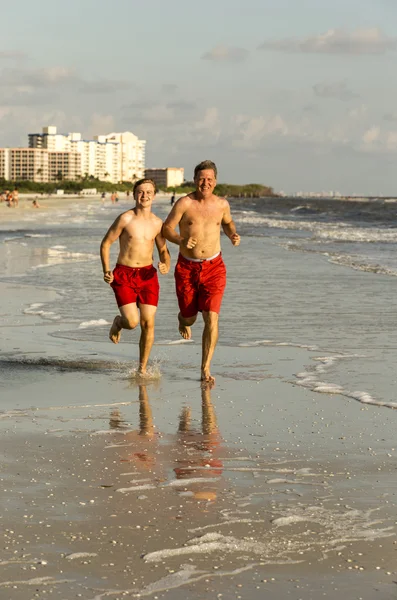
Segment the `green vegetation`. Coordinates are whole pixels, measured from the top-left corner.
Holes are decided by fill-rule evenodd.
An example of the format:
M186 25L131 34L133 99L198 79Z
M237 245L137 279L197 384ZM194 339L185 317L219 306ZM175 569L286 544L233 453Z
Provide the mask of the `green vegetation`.
M86 176L77 181L62 180L62 175L59 171L59 181L55 182L43 183L21 180L23 181L8 181L0 178L0 191L7 189L11 189L18 188L19 193L55 194L57 189L63 189L65 193L77 194L84 189L96 188L98 193L118 191L121 192L132 191L134 183L128 182L124 182L116 184L108 182L102 181L92 176ZM254 197L277 196L274 192L273 188L259 184L236 185L228 184L218 184L215 189L215 193L224 197ZM184 184L176 188L166 188L159 185L159 191L174 193L179 196L187 194L194 191L195 187L193 181L186 181Z
M98 193L105 192L111 192L115 191L124 192L133 189L133 183L129 182L124 182L116 184L102 181L92 176L85 177L78 181L61 180L59 176L60 181L54 182L43 183L21 180L23 181L8 181L0 178L0 190L18 188L20 193L55 194L57 189L62 189L67 193L78 194L82 189L96 188Z
M249 184L243 185L223 184L216 184L215 193L220 196L227 197L253 197L278 196L271 187L260 184ZM187 194L195 190L194 182L190 181L186 181L183 185L176 188L165 188L160 186L160 190L174 193L177 195Z

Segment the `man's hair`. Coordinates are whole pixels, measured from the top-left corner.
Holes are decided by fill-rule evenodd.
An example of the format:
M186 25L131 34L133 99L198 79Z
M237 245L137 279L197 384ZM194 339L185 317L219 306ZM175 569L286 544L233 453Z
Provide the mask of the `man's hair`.
M213 170L215 177L216 180L217 176L217 168L214 162L210 160L204 160L195 167L194 172L194 178L196 178L199 172L203 170L209 170L209 169Z
M156 194L157 192L157 188L155 183L152 179L144 178L135 182L135 183L133 187L133 194L134 194L137 187L143 184L150 183L148 184L152 184L153 187Z

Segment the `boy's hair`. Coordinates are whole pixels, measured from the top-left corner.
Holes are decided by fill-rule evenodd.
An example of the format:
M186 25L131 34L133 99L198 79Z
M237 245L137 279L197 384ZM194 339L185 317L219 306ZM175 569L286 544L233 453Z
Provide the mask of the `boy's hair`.
M209 170L209 169L213 170L215 177L216 180L217 176L217 168L214 162L210 160L205 160L195 166L194 173L194 179L195 179L200 171L205 170Z
M143 184L148 183L152 184L152 185L154 189L155 193L157 193L157 188L155 183L152 179L144 178L135 182L134 186L133 187L133 196L135 193L135 191L137 187Z

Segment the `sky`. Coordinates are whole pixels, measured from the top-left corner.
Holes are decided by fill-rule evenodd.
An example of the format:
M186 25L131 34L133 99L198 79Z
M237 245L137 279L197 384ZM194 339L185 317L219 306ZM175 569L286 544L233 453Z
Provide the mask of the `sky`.
M2 19L0 49L0 146L27 146L27 133L41 132L43 126L55 124L60 132L81 132L86 139L111 132L131 131L146 142L146 167L185 167L185 179L191 179L194 166L203 159L213 159L218 167L218 181L232 183L261 183L289 193L300 191L339 191L346 194L397 195L396 165L397 155L397 0L215 0L209 3L180 0L18 0L0 0Z

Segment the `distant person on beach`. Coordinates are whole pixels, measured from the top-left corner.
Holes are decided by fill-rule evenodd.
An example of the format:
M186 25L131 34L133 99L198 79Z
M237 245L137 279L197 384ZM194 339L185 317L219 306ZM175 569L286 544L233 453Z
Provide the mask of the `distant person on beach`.
M101 197L102 202L104 203L106 198L106 192L102 192Z
M114 192L113 191L110 198L112 203L113 205L116 201L116 193Z
M102 240L100 252L105 282L112 286L121 315L115 317L108 336L116 345L120 339L122 329L135 329L140 322L141 332L139 344L139 374L146 375L147 365L154 338L155 313L157 309L159 294L159 286L157 272L152 263L154 246L156 244L160 261L157 266L161 274L168 273L170 266L170 256L162 230L162 221L150 211L156 192L155 183L149 179L141 179L135 183L133 190L135 207L119 215ZM119 253L116 266L112 273L110 269L110 246L119 239Z
M170 202L171 206L173 206L175 202L175 194L172 194Z
M202 312L204 327L202 342L201 380L212 384L215 380L210 373L210 366L218 338L218 321L221 304L226 282L226 269L221 255L220 236L220 226L235 247L241 243L231 216L229 202L213 194L216 185L217 169L215 163L206 159L194 168L194 178L196 191L178 199L174 205L163 226L164 237L179 246L179 256L175 271L176 292L180 311L178 315L180 335L185 339L191 339L191 327L197 319L198 311ZM179 224L179 233L175 230Z
M32 202L33 208L40 208L40 205L36 199L35 198Z
M16 187L12 193L12 200L14 207L17 207L19 204L19 193L17 188Z

